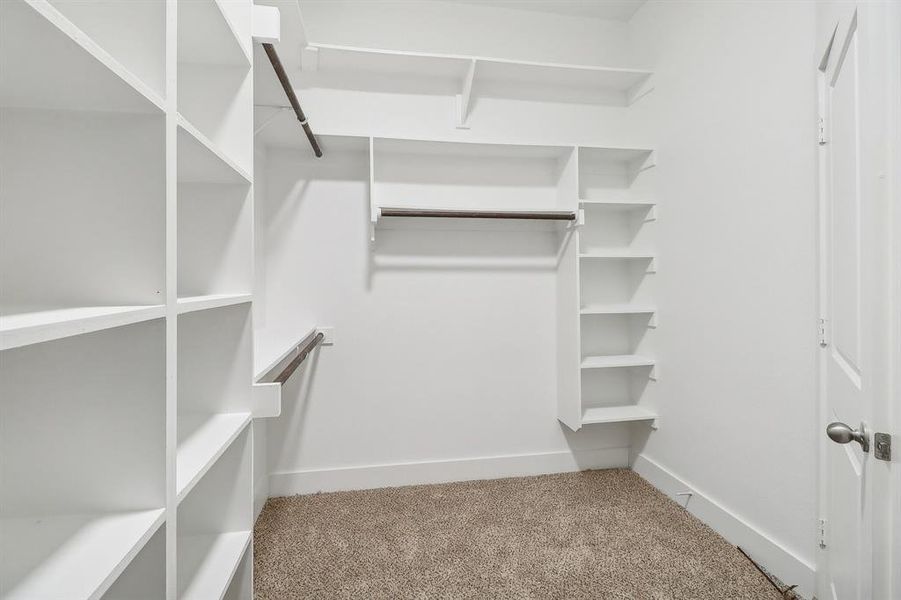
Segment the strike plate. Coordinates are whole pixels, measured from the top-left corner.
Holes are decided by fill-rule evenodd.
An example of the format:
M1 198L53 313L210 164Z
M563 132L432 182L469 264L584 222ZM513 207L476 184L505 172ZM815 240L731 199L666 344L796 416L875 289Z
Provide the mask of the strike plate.
M879 460L887 461L891 461L891 435L886 433L874 433L874 457Z

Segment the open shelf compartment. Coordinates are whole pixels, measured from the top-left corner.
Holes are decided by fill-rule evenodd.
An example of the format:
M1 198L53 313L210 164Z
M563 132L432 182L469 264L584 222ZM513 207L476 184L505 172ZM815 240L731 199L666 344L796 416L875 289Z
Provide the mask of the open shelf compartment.
M181 501L247 427L252 415L250 304L241 304L179 315L179 378L178 441L176 467L177 496Z
M111 585L165 519L165 327L162 319L3 351L0 368L0 455L19 457L14 461L0 461L0 536L3 556L0 583L6 598L96 598Z
M220 600L226 596L235 577L247 575L240 569L251 542L253 513L251 467L252 429L245 428L181 503L178 509L179 526L177 540L178 572L178 597L182 600ZM238 597L250 600L246 585Z
M180 127L191 134L227 162L236 166L245 179L252 164L253 130L253 98L250 50L250 31L238 30L232 24L249 20L230 16L231 12L250 11L250 2L228 2L217 0L193 0L178 3L178 107Z

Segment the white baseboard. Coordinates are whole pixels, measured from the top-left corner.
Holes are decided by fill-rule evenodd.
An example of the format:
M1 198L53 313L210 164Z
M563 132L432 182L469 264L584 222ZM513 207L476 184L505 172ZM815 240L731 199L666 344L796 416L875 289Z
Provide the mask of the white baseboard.
M537 475L603 468L629 467L629 448L608 448L576 452L564 451L545 453L496 456L454 460L429 461L272 473L269 478L269 493L270 497L323 492L370 489L410 485Z
M814 594L815 578L815 567L745 521L689 483L681 479L651 459L639 454L634 461L633 470L656 488L682 505L686 505L685 496L675 496L677 492L689 491L692 495L686 506L687 510L734 545L740 546L756 561L787 584L797 584L799 592L806 598L812 598Z

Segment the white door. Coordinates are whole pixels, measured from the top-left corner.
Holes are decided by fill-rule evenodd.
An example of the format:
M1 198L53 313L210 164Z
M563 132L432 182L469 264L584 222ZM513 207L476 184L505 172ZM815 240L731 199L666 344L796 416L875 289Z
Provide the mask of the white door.
M890 482L885 476L888 463L875 460L875 432L890 426L889 401L891 390L890 322L891 240L889 200L886 172L888 156L885 132L888 127L885 79L888 75L886 26L887 6L872 2L821 3L817 17L823 51L819 74L821 131L820 147L821 221L821 298L824 333L821 369L823 424L833 423L829 437L822 445L822 506L824 538L819 568L818 597L836 600L894 600L885 571L893 567L883 554L884 536L874 535L874 526L885 525Z

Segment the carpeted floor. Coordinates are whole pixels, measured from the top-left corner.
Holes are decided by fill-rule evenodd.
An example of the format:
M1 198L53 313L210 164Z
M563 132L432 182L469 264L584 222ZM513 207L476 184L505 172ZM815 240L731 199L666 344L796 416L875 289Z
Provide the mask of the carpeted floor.
M543 476L277 498L269 499L255 529L255 600L334 599L468 599L779 600L781 596L733 546L629 470L615 469Z

